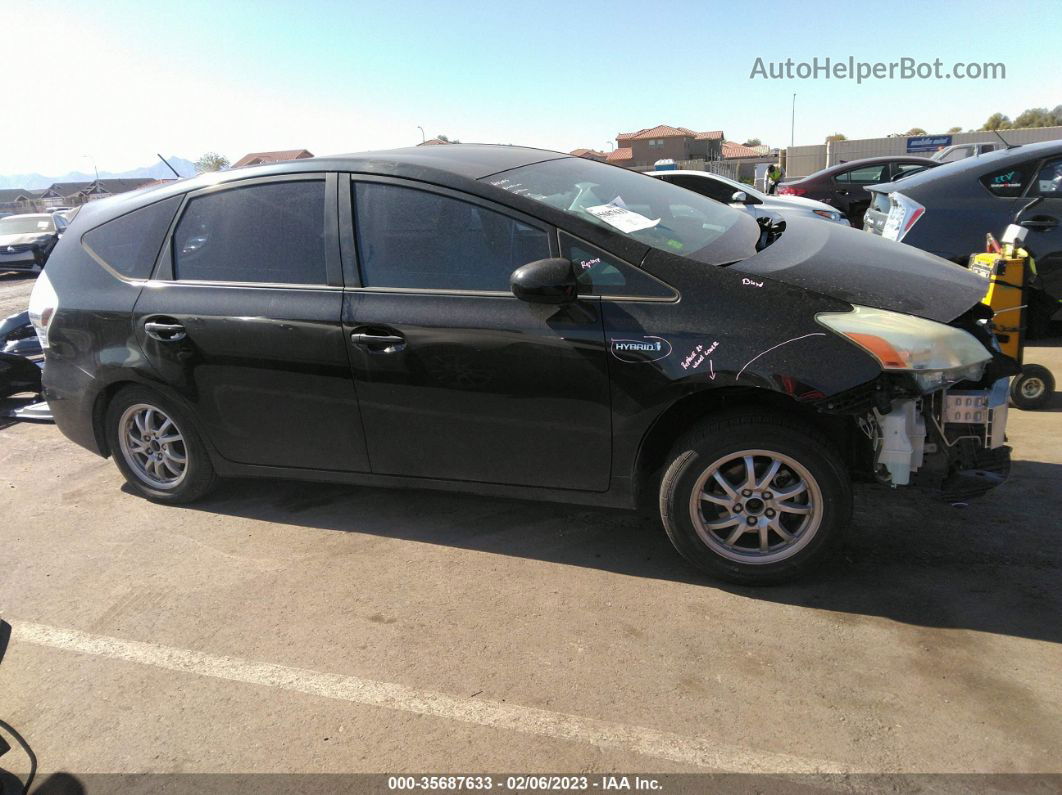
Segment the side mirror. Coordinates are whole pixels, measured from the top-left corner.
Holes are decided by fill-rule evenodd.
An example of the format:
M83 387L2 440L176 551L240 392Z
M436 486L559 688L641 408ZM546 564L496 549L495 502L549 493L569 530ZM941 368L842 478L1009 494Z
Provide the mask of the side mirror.
M735 191L731 197L731 203L737 203L744 204L748 202L748 194L744 191L739 190Z
M516 269L511 276L510 283L513 294L521 300L532 303L551 304L562 304L574 301L577 296L577 283L572 262L563 258L547 258L528 263Z

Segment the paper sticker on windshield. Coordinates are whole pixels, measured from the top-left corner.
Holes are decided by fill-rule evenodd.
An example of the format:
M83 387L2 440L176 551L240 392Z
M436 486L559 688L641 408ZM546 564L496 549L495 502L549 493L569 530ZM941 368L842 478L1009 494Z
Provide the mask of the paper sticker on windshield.
M585 208L588 212L623 232L630 233L653 227L660 223L660 219L652 220L640 214L615 204L610 203Z
M619 360L630 363L639 363L655 361L670 355L672 348L671 344L665 339L655 336L646 336L641 338L621 339L614 339L610 340L612 354Z

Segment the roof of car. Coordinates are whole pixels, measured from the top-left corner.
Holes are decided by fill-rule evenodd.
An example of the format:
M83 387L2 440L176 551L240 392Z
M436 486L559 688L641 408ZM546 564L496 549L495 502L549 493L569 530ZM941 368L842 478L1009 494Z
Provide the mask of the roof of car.
M800 179L805 179L855 168L893 162L911 162L918 163L923 162L932 166L940 165L929 158L916 155L887 155L881 156L855 159L827 167Z
M923 185L973 173L979 174L1040 157L1062 154L1062 140L1053 140L1016 146L1010 149L1002 149L947 163L940 164L935 168L906 177L899 181L870 186L866 189L880 192L891 192L895 190L909 190Z
M490 175L539 162L572 157L565 153L519 146L462 143L448 146L413 147L299 159L217 172L207 172L192 178L176 180L144 188L86 204L86 222L100 223L145 205L201 188L259 177L330 171L344 171L385 176L405 177L443 184L463 180L478 180Z

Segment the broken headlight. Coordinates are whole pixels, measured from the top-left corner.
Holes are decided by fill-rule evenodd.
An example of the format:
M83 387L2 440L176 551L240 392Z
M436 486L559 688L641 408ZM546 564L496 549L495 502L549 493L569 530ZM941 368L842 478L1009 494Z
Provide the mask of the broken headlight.
M850 340L875 358L885 371L901 371L909 373L923 392L930 392L950 384L966 380L980 380L986 363L992 359L989 352L971 333L937 322L896 312L855 305L852 311L819 313L816 318L821 324Z

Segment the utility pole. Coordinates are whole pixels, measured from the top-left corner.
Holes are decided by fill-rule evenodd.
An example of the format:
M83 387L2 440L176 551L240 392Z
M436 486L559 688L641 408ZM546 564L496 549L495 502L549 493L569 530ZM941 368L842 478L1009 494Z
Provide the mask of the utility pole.
M98 186L99 180L98 169L94 157L86 154L87 155L82 155L82 158L89 159L92 163L94 168L96 183Z
M791 128L791 141L790 146L793 146L795 142L795 102L797 94L794 91L792 98L792 105Z
M417 127L420 131L422 136L422 142L423 144L426 140L426 136L424 130L424 128L418 125Z

